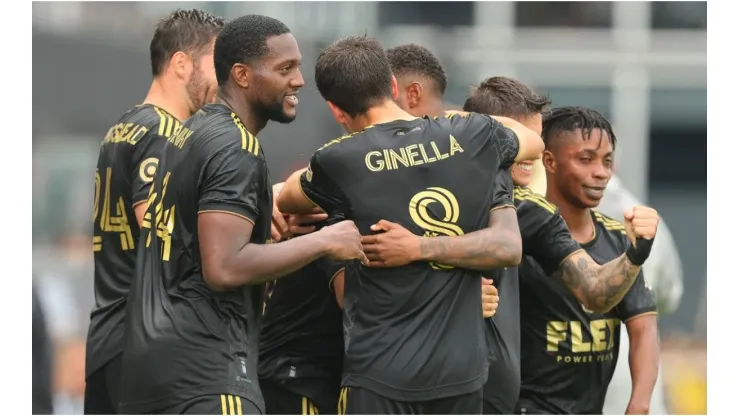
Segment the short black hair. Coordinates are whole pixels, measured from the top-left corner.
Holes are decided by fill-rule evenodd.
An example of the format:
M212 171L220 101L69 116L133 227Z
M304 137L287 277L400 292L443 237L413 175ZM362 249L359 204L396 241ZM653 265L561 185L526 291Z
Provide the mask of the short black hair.
M267 55L269 51L267 44L267 39L289 33L290 29L285 24L278 20L264 15L245 15L229 22L221 32L216 40L214 51L214 59L216 75L219 87L225 85L229 78L232 67L237 63L250 63Z
M543 115L543 130L542 135L546 149L550 149L555 139L563 132L574 132L581 129L584 139L588 137L593 129L606 130L608 139L615 149L617 140L610 123L600 112L589 108L576 106L570 106L555 108Z
M197 57L226 24L225 19L197 9L186 10L178 9L158 22L154 35L150 43L150 55L152 75L156 77L160 75L173 55L179 51L193 54Z
M398 76L410 74L418 75L426 77L433 81L440 95L444 95L447 84L447 75L441 63L435 55L430 51L422 46L413 43L399 46L390 49L386 51L392 70L394 75Z
M551 104L551 100L546 96L540 95L523 83L515 79L501 76L486 79L477 86L471 88L463 107L464 111L507 117L527 117L534 114L540 114L547 110Z
M338 40L323 50L318 57L315 70L315 82L322 97L353 117L366 113L371 107L380 103L387 99L393 99L392 79L393 73L383 47L377 39L371 37L363 36L361 37L346 37Z

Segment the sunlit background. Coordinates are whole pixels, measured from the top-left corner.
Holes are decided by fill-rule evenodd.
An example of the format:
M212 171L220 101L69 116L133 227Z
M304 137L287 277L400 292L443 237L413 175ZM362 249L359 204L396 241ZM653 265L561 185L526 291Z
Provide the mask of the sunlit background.
M121 2L111 3L81 2L35 3L33 12L33 270L54 342L54 385L56 413L81 413L84 387L84 341L93 302L91 232L93 177L99 144L106 131L124 111L143 100L150 83L149 43L156 20L178 7L197 7L228 18L255 13L279 18L291 28L299 42L304 61L303 73L308 83L301 94L298 119L290 125L269 125L260 137L275 181L281 181L291 170L305 166L311 153L325 142L341 134L313 84L313 65L321 47L341 36L367 34L378 37L387 48L412 41L431 49L445 65L449 78L446 99L451 108L462 104L469 87L493 75L513 76L551 96L554 105L585 105L601 111L612 121L618 138L617 174L625 187L641 200L659 210L675 240L683 270L682 291L674 282L655 289L661 308L659 321L662 344L662 388L667 413L706 414L706 296L707 18L707 5L703 2L269 2Z

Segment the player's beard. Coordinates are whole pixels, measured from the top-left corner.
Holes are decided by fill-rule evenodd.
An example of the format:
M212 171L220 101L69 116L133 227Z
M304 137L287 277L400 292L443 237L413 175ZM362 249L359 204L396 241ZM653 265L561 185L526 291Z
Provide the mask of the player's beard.
M284 108L283 100L282 97L279 101L271 104L267 104L261 103L262 110L264 117L268 120L274 121L279 123L284 124L290 123L295 120L296 116L294 115L292 116L285 113Z
M195 65L190 79L186 86L186 91L191 103L194 108L191 108L191 113L195 113L199 109L206 104L212 103L215 96L209 88L199 67L200 66Z

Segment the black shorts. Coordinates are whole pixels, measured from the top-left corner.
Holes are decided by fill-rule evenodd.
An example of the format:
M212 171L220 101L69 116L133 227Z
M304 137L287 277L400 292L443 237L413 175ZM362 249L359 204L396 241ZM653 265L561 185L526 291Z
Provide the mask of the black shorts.
M86 379L86 383L84 397L84 414L89 415L109 415L118 414L118 407L120 384L122 355L120 354L106 364L91 374Z
M344 387L340 393L339 406L340 414L378 414L394 415L403 414L437 414L473 415L482 413L482 395L481 390L472 393L423 402L405 402L392 400L376 394L370 390L354 387Z
M264 397L266 414L271 415L308 415L331 414L336 414L337 408L335 404L332 409L321 409L308 398L279 385L266 380L260 379L260 388Z
M195 397L177 405L151 412L153 414L183 414L206 415L260 415L262 414L258 407L250 401L242 397L225 394L219 395L207 395Z

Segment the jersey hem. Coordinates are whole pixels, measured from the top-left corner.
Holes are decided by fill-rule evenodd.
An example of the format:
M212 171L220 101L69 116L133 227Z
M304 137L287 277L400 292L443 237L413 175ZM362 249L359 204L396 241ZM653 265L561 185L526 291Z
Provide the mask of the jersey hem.
M481 389L484 383L480 374L472 380L462 382L455 384L436 387L420 390L409 390L392 387L366 376L355 374L347 374L342 382L342 387L357 387L369 390L381 396L391 400L402 401L428 401L442 399L471 393Z
M146 413L175 406L194 398L209 395L220 395L227 394L240 397L251 402L260 410L262 414L266 415L263 400L254 400L257 396L261 398L261 394L255 396L253 392L249 394L236 386L232 385L205 385L203 386L198 386L162 397L148 400L128 402L121 401L119 404L119 413L124 414L137 414Z

